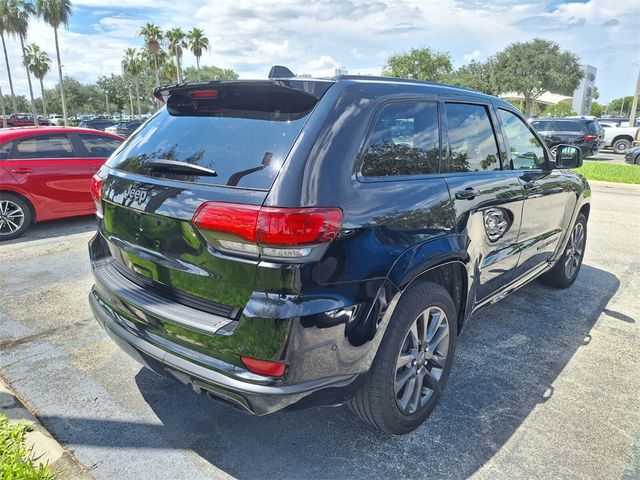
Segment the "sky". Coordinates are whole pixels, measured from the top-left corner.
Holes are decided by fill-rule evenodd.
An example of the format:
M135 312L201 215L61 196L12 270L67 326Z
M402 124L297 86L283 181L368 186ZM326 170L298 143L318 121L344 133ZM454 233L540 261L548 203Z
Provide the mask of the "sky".
M142 47L143 41L137 34L142 25L150 21L165 29L179 27L186 31L195 26L204 29L212 47L202 56L201 63L234 69L243 78L264 78L273 64L285 65L294 72L333 77L336 68L346 68L350 74L379 74L389 55L424 46L451 54L455 68L473 60L482 61L514 42L542 38L557 42L561 47L577 54L583 63L597 67L596 84L600 92L599 102L605 104L617 97L632 95L640 66L640 0L589 0L568 2L556 0L207 0L127 0L121 3L110 0L75 0L68 30L60 30L61 53L64 72L86 83L95 81L99 76L119 72L123 50L128 47ZM9 38L7 44L16 93L28 94L25 72L20 62L19 41ZM52 29L41 21L33 20L29 29L28 42L36 42L55 60L55 48ZM0 63L0 84L5 95L9 92L5 62ZM55 68L45 79L45 87L50 88L57 83ZM195 57L185 51L184 66L195 65Z

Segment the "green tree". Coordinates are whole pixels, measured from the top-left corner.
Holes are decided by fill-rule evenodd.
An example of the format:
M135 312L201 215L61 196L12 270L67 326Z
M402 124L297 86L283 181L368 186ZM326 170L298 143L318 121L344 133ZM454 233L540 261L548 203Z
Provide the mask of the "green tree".
M194 27L187 34L187 39L189 47L196 58L197 70L200 71L200 59L204 50L208 50L209 46L209 41L202 30Z
M169 51L173 57L175 62L177 82L182 83L181 61L183 53L183 49L187 48L187 44L184 32L179 28L173 28L166 33Z
M122 75L111 74L110 76L103 76L99 77L95 85L101 93L102 99L104 99L105 93L109 100L109 103L115 106L117 112L122 112L127 102L127 84ZM103 104L106 110L106 100Z
M550 41L539 39L535 39L530 42L513 43L504 50L496 55L495 76L498 88L503 92L513 91L524 96L525 110L526 115L531 115L534 100L546 91L567 95L571 95L578 85L584 74L580 66L578 57L573 53L566 51L561 51L559 45Z
M624 96L626 97L617 98L613 100L607 105L606 109L606 113L610 115L620 116L624 116L628 117L630 113L630 109L633 101L633 96Z
M0 37L2 44L5 60L10 90L11 97L10 97L13 110L13 113L18 113L17 106L17 102L13 84L10 66L5 39L5 33L12 33L9 26L8 9L8 0L0 0Z
M34 118L34 124L38 126L37 113L35 107L32 82L27 63L25 59L25 40L27 35L29 24L29 18L35 14L35 8L32 3L25 0L8 0L6 8L7 31L12 34L18 36L20 42L23 60L27 76L31 105L32 114Z
M388 76L406 78L411 78L420 80L441 81L452 71L452 65L449 53L436 52L426 47L421 48L413 48L407 53L398 53L391 55L383 69L383 75Z
M26 45L25 50L25 62L27 62L27 67L39 81L41 89L41 100L43 113L46 118L47 114L47 110L43 80L46 75L51 69L51 61L47 53L34 43Z
M58 71L62 110L64 125L68 125L66 104L65 100L63 76L58 36L58 30L61 25L67 28L72 9L70 0L36 0L36 9L39 16L54 29L54 38L56 50L57 66Z
M578 115L572 109L571 100L566 100L555 104L547 106L543 111L541 116L550 117L565 117Z
M143 59L138 51L134 48L127 48L122 62L123 72L132 79L135 86L137 102L138 117L141 118L140 91L140 83L139 81L144 69L144 64Z
M472 61L468 64L462 66L444 77L444 81L453 85L469 88L474 90L496 96L499 92L495 80L495 60L490 58L487 62L483 63Z
M140 29L139 35L145 39L145 49L143 54L143 58L146 59L148 64L152 65L155 76L155 80L154 85L157 86L160 84L160 63L159 58L163 52L162 49L162 42L164 35L161 29L156 25L152 23L148 23ZM159 108L160 102L156 101L156 108Z
M605 111L605 107L597 102L593 101L591 107L590 115L597 116L595 117L600 117L604 115Z
M193 81L201 79L208 80L233 80L239 78L238 74L232 69L224 69L214 66L210 66L202 65L199 70L194 67L187 67L184 71L184 81Z
M29 110L30 106L26 96L22 95L15 95L16 108L17 112L25 112ZM4 103L8 104L13 102L13 98L10 94L8 95L4 95Z

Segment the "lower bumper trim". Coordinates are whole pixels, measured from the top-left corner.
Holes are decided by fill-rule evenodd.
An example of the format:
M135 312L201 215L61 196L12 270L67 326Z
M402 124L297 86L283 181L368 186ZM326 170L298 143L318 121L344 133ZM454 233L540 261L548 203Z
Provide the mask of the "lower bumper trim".
M161 374L169 374L183 382L205 390L215 397L220 397L253 414L262 415L280 410L319 390L329 387L339 387L349 385L358 375L336 376L294 385L263 385L251 383L244 380L232 377L189 361L140 338L121 325L99 298L94 289L89 296L89 302L94 315L110 337L127 353L142 364Z

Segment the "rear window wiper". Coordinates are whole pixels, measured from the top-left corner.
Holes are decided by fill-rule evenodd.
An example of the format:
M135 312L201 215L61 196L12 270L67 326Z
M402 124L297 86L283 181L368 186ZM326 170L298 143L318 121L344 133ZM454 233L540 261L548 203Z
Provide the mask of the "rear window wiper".
M148 160L143 163L145 167L155 171L162 171L174 173L182 173L188 175L196 174L202 176L216 176L218 175L216 171L205 167L189 163L179 161L163 159L155 159L151 160Z

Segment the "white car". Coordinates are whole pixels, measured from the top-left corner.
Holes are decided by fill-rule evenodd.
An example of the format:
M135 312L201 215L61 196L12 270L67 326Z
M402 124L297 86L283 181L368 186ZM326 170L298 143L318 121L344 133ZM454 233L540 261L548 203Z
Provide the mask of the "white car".
M47 117L52 125L63 125L64 123L64 119L62 115L56 114L51 114Z
M603 127L605 134L605 148L612 148L615 153L624 154L638 137L639 127L617 127L614 123L605 121L599 121L598 123Z

